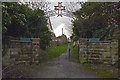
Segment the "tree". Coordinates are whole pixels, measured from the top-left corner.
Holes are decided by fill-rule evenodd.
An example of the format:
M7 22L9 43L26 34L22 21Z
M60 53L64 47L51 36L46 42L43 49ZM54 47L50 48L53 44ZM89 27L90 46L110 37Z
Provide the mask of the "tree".
M51 40L52 35L50 34L52 33L46 30L45 32L44 30L44 32L40 34L40 45L41 49L45 50L46 48L46 46L48 46Z
M25 16L24 14L19 12L20 7L19 6L21 5L14 3L3 3L3 10L2 15L3 13L2 23L3 21L3 28L2 26L3 31L3 35L14 36L14 37L23 35L24 33L25 27L24 26L26 21Z
M106 28L110 27L111 29L106 30L109 31L119 23L117 19L117 14L118 10L117 6L118 8L119 3L115 2L116 3L112 3L96 2L92 3L94 2L87 2L85 3L84 3L80 9L74 13L77 17L77 21L76 19L73 23L73 27L74 25L73 30L74 34L75 34L80 37L101 37L102 39L103 35L97 31L103 30L101 31L105 32ZM109 35L108 33L107 35Z
M38 8L33 9L28 6L29 5L21 4L16 2L12 2L10 3L2 3L3 8L2 12L3 16L2 21L3 25L2 29L3 37L8 36L16 37L20 38L21 37L30 38L35 37L40 38L40 43L41 41L40 47L43 49L47 48L46 47L49 43L51 39L51 33L48 29L47 24L47 20L44 14L45 14L44 11Z

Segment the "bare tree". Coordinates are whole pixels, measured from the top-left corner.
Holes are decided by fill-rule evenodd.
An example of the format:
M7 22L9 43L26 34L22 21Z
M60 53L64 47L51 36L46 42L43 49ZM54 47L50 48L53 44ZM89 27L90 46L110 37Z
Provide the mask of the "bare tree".
M73 12L77 10L82 7L83 3L84 2L65 2L64 4L66 7L66 11L71 12Z
M46 2L45 0L39 1L30 1L26 2L25 0L18 2L21 4L26 4L24 5L28 6L33 9L37 9L38 8L45 11L45 12L51 9L50 8L48 5L52 3L50 2Z

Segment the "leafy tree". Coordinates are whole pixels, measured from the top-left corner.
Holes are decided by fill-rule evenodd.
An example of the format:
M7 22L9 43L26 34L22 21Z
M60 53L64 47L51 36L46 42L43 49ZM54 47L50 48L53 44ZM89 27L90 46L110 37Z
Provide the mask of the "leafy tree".
M97 31L103 30L101 31L105 32L106 31L106 27L107 28L110 27L111 29L108 29L107 32L108 30L108 32L104 34L106 34L105 36L110 34L107 34L110 30L117 25L118 25L119 21L118 23L117 17L118 7L119 3L115 2L116 3L112 3L96 2L87 2L83 4L82 7L83 8L81 8L77 11L73 13L77 16L78 19L73 22L73 27L74 25L73 30L74 34L75 34L79 37L101 37L102 39L103 35Z
M51 32L47 31L44 31L44 32L40 34L40 45L41 49L45 50L47 45L49 45L51 38L52 37Z
M21 5L14 3L3 3L3 13L2 11L3 16L2 20L3 24L3 28L2 26L3 31L3 35L6 34L4 35L14 36L14 37L18 36L23 35L24 31L25 31L25 27L24 26L26 21L25 16L23 13L19 13L18 9L19 11L19 6Z
M44 15L44 11L38 8L33 9L24 4L20 4L15 2L11 2L9 3L2 3L2 9L3 7L2 14L3 16L2 21L3 25L2 29L3 37L8 36L16 37L20 38L21 37L30 38L34 37L35 38L40 38L40 44L41 42L40 47L43 49L47 48L46 47L49 43L51 39L51 33L48 29L47 24L47 20Z

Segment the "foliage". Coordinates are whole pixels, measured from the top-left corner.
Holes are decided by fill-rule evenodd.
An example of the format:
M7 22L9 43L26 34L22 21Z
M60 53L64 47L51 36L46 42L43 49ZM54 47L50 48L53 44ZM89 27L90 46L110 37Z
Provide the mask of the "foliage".
M30 33L34 33L36 28L37 20L34 24L28 25L29 24L34 20L40 17L40 16L44 16L44 12L42 10L38 9L33 10L27 6L22 4L21 5L17 3L13 2L10 3L2 3L3 7L2 6L3 10L3 13L2 11L3 17L3 21L2 19L3 23L3 34L10 36L19 37L29 37L33 34Z
M39 8L33 9L24 4L20 4L16 2L12 2L8 3L2 3L2 16L3 14L2 23L3 25L2 30L3 36L11 36L20 38L21 37L30 38L34 37L36 38L40 38L41 45L40 43L40 45L42 49L45 49L46 47L49 43L51 39L51 33L48 28L47 25L47 20L44 15L44 11L43 11L40 9Z
M79 10L74 13L77 17L77 20L73 21L73 32L74 36L82 37L86 38L95 37L103 37L103 34L102 36L100 32L98 35L96 35L97 31L110 27L110 28L115 27L119 24L118 19L119 19L118 16L119 16L118 11L118 7L119 3L115 2L116 3L112 3L98 2L86 2ZM108 33L109 31L110 31L109 29ZM108 35L110 34L106 34Z
M45 50L47 45L49 45L51 38L52 37L51 32L50 32L46 30L45 32L44 30L44 32L40 34L40 45L41 49Z
M72 60L74 61L78 61L78 46L73 46L73 44L70 44L70 46L71 46L73 50L72 55Z
M79 39L78 34L77 36L74 32L71 37L70 35L70 39L74 41L73 42L78 40Z
M18 11L20 7L18 6L21 6L15 3L3 3L3 8L2 6L3 10L2 9L3 13L2 11L3 18L2 19L3 25L2 30L4 35L5 34L11 36L12 36L15 35L13 36L23 35L25 29L24 26L25 24L24 23L26 22L25 15L21 13L18 12L20 11Z
M60 37L61 41L58 41L58 45L63 45L67 43L68 41L67 40L67 36L63 34L63 35L56 37L59 39Z
M102 76L100 77L107 78L118 78L118 68L115 68L115 66L108 65L104 64L101 64L97 65L99 64L86 63L84 64L82 64L82 68L89 71L93 71L100 75ZM104 68L103 69L103 67L104 67Z
M52 59L57 57L61 55L63 52L64 54L67 49L68 45L69 44L64 44L66 45L58 46L50 47L46 49L46 52L48 59Z

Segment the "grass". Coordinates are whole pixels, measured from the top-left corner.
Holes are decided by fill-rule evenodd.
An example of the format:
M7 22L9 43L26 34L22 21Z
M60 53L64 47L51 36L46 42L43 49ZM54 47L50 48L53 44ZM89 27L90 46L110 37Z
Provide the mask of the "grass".
M72 44L69 45L73 48L75 46Z
M78 61L78 46L76 46L74 47L71 43L70 45L73 49L72 57L72 61Z
M91 68L86 67L82 67L84 70L93 71Z
M92 71L94 71L98 74L105 78L116 78L114 76L110 74L105 71L103 71L97 70L97 71L94 69L93 69L86 67L81 67L85 70Z
M102 76L102 77L109 78L116 78L114 76L109 74L110 73L106 73L106 71L98 71L96 72Z
M97 66L98 65L92 64L86 63L88 64L81 64L83 69L89 71L93 71L102 76L102 77L109 78L114 78L116 77L112 75L105 70L98 69ZM75 46L74 48L73 44L70 44L70 45L73 49L72 57L72 61L77 61L78 63L78 46ZM104 65L105 66L100 66L102 67L106 66Z
M93 71L102 76L103 78L117 78L114 75L111 75L110 73L107 72L107 69L105 70L105 69L99 69L99 68L97 68L97 65L88 63L87 64L81 64L82 65L82 67L84 70ZM101 64L101 65L99 65L101 67L103 66L103 67L107 67L104 65ZM102 65L102 66L101 65Z
M60 56L61 54L66 52L68 45L69 44L64 44L66 45L58 46L50 47L46 49L46 54L48 59L52 59Z
M46 54L47 59L51 59L55 58L59 56L67 50L68 44L67 44L60 46L56 46L47 48L45 52ZM30 72L35 70L39 68L43 62L41 62L37 65L33 65L29 66L28 64L27 69L26 68L25 66L23 70L25 75L30 73Z
M66 52L68 45L69 44L64 44L66 45L58 46L50 47L46 49L47 50L42 52L46 53L47 60L48 59L52 59L60 56L61 54ZM19 73L24 76L28 76L30 72L35 71L33 70L39 69L41 65L43 62L41 62L37 65L35 64L31 65L27 64L27 65L24 64L16 65L15 70ZM14 78L16 74L13 74L12 78L13 77ZM12 70L14 68L9 68L9 70Z
M60 56L61 54L66 52L68 45L69 44L67 44L60 46L56 46L47 48L45 52L46 54L46 58L49 60ZM33 66L33 69L38 69L42 63L42 61L40 64L36 65Z

